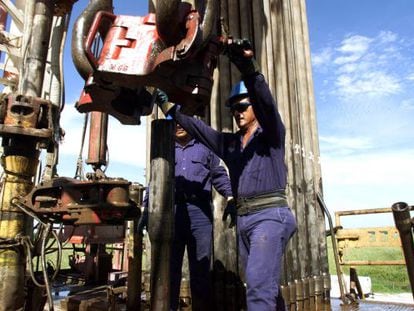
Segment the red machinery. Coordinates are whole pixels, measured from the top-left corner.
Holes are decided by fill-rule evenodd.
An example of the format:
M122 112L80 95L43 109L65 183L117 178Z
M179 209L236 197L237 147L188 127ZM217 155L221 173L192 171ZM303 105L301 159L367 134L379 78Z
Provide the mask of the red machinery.
M151 114L152 108L151 87L160 88L168 94L171 101L181 104L185 113L204 115L205 108L209 103L211 90L213 83L212 77L219 51L219 41L210 39L202 43L202 32L200 26L200 17L198 12L187 8L180 11L183 16L183 37L177 45L167 47L163 42L157 32L155 14L139 17L121 15L117 16L107 12L99 12L96 16L86 40L85 52L89 61L93 68L93 72L86 82L85 88L76 107L80 112L99 111L107 113L115 117L123 124L140 124L139 116ZM99 29L104 29L109 22L110 26L106 34L99 56L95 58L92 48Z

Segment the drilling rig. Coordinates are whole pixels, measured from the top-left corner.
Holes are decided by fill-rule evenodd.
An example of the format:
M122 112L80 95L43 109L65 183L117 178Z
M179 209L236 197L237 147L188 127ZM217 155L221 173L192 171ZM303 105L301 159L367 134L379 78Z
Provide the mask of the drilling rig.
M5 56L0 126L3 166L1 222L1 267L2 285L0 296L2 310L42 310L46 302L53 309L52 286L60 274L62 240L75 243L80 237L85 258L83 262L76 258L71 258L71 268L82 272L85 285L107 281L106 274L113 269L104 245L125 238L126 227L132 240L128 268L128 309L138 310L141 284L140 245L135 228L140 215L140 206L143 188L120 177L112 178L105 175L104 168L107 164L106 145L109 114L124 124L140 125L140 117L152 114L153 88L161 88L167 92L172 100L180 101L188 114L203 114L209 102L213 82L212 76L218 54L218 42L211 36L217 2L211 1L205 4L203 16L190 4L177 2L159 1L157 11L141 17L113 15L113 1L90 1L76 21L72 33L72 57L74 64L85 84L75 108L90 117L89 147L87 163L94 171L85 175L79 167L74 178L58 176L57 171L59 144L64 132L59 123L65 100L62 70L62 57L72 10L76 1L1 1L2 40ZM168 249L162 242L172 234L160 226L164 219L157 210L152 216L153 220L159 218L149 230L154 246L160 239L161 245L152 249ZM157 157L152 164L157 170L159 183L164 185L165 192L171 192L171 165L157 165ZM160 137L172 142L170 122L161 122ZM47 256L55 247L57 253L53 267ZM44 170L40 168L40 155L45 150ZM167 197L166 207L173 201ZM157 297L157 290L153 290L152 297ZM171 164L171 154L167 154L167 158ZM158 297L154 304L165 297Z
M237 71L220 54L230 36L252 38L258 60L273 93L281 104L281 114L288 128L287 164L289 169L288 196L299 225L299 231L289 244L285 258L282 291L290 310L316 310L329 309L330 279L327 258L324 215L317 202L317 193L321 192L321 176L318 158L319 153L304 0L251 2L240 0L202 0L194 1L168 0L148 1L149 14L142 16L115 15L116 0L90 0L74 23L71 40L72 61L85 85L75 106L79 113L89 116L90 123L88 159L92 172L85 175L79 167L74 177L60 177L57 173L59 144L64 133L59 121L65 104L62 64L63 47L66 43L71 14L77 0L18 0L13 2L2 0L0 15L2 53L5 57L2 82L4 86L0 104L0 135L2 139L2 165L3 169L0 229L0 310L43 310L45 305L52 311L54 286L58 281L68 284L76 271L82 286L104 285L104 302L96 298L67 298L63 304L67 310L95 308L115 310L118 303L123 302L129 310L143 310L141 294L148 285L146 303L154 310L168 310L169 250L172 233L174 158L172 145L173 127L171 121L160 119L154 105L154 91L159 88L166 92L170 100L182 104L182 112L202 118L218 130L234 131L231 119L225 112L224 105L231 84L238 80ZM142 274L142 236L136 229L144 187L123 178L106 176L108 119L110 115L123 124L140 126L142 116L153 122L150 129L151 153L148 163L151 185L157 184L158 193L151 189L149 233L151 244L151 267L149 282ZM221 221L215 221L213 276L215 292L214 310L243 310L243 289L238 270L235 231L225 230ZM115 270L107 245L121 243L125 263L118 272L125 272L124 282L110 282L108 275ZM70 260L70 274L60 271L63 241L84 253L84 261L73 255ZM214 201L214 215L222 215L223 199L217 195ZM53 249L57 255L53 264L46 257ZM42 170L39 165L41 153L45 153Z

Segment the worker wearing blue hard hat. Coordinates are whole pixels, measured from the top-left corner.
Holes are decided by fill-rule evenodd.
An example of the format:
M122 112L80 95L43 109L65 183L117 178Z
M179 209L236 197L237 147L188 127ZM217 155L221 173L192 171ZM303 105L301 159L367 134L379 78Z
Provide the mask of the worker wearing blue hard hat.
M246 97L248 97L248 91L242 79L241 81L234 85L226 102L226 106L230 107L236 99Z
M285 310L285 305L279 287L282 270L282 259L287 243L297 228L295 217L288 206L285 192L287 180L287 168L284 161L285 155L285 139L286 131L280 115L277 109L277 104L252 54L253 50L248 40L233 40L226 51L230 61L240 70L242 81L234 86L226 103L230 109L240 130L235 133L222 133L213 129L200 120L180 113L180 107L168 102L164 96L159 97L158 103L163 112L170 115L195 138L212 150L223 160L228 167L234 196L236 200L236 210L227 210L226 213L237 213L237 230L241 265L244 270L246 286L246 302L248 311L269 310Z

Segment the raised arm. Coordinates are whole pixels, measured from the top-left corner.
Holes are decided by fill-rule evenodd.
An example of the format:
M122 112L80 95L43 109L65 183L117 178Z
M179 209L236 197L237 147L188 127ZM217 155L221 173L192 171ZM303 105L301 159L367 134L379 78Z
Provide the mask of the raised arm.
M283 124L279 113L277 109L277 105L263 76L260 72L260 69L254 57L252 45L248 39L235 39L228 45L227 54L230 60L239 70L246 85L256 118L268 138L270 143L274 143L280 145L284 143L285 132L285 128Z
M277 109L277 103L272 95L268 85L261 73L257 72L243 77L243 79L248 90L254 112L257 119L264 132L271 142L273 142L279 145L284 143L285 133L285 128L280 115Z
M170 115L193 137L198 140L217 155L223 157L224 148L223 147L223 141L224 137L223 133L221 133L213 129L202 121L193 117L184 114L180 112L179 106L176 106L167 113Z
M217 131L213 129L207 125L202 121L190 116L188 116L180 112L180 106L173 103L169 102L166 94L162 91L158 89L156 97L156 104L160 107L164 114L164 115L172 117L177 122L193 137L199 141L204 145L211 150L220 157L223 158L224 154L224 142L226 135Z

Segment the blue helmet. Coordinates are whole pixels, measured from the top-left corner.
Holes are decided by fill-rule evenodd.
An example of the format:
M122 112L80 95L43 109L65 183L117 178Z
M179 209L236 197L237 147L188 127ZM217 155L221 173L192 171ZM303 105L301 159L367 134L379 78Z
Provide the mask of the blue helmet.
M248 91L246 87L244 82L242 80L240 81L234 85L228 98L226 102L226 106L231 106L233 102L237 99L245 97L249 96L248 95Z

